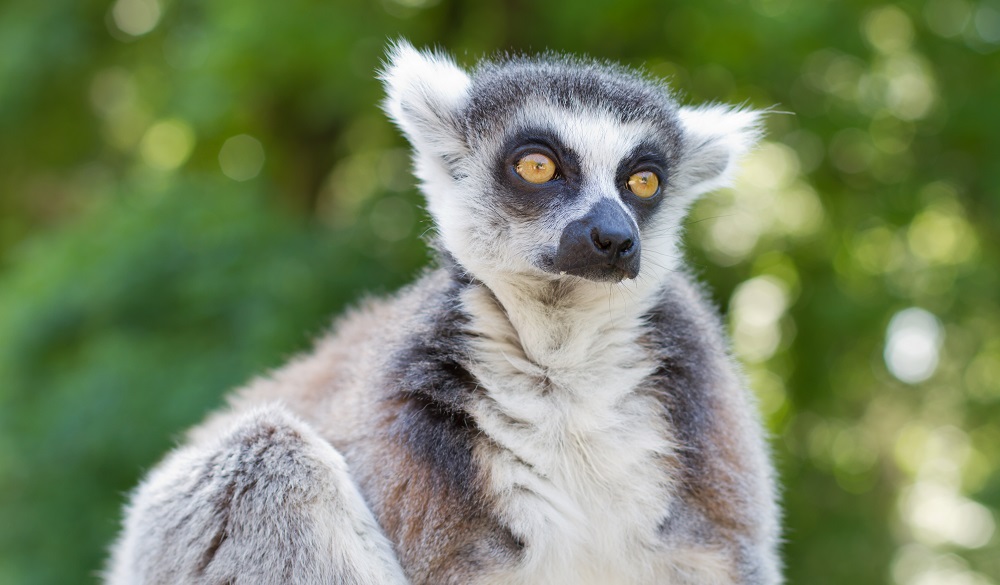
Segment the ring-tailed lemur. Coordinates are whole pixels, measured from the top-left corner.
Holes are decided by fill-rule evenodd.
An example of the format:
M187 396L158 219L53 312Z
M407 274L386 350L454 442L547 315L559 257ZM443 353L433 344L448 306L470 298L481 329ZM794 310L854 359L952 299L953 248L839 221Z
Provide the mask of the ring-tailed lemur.
M343 318L312 352L235 393L228 408L199 427L144 480L133 496L105 578L109 584L327 584L775 584L781 581L778 554L779 524L773 473L754 404L729 351L716 314L679 262L681 222L695 196L726 183L738 158L757 138L758 114L724 107L679 108L664 85L620 67L561 56L501 58L465 72L445 56L398 43L392 47L382 78L389 94L384 107L413 145L415 168L438 233L441 265L389 300L370 302Z

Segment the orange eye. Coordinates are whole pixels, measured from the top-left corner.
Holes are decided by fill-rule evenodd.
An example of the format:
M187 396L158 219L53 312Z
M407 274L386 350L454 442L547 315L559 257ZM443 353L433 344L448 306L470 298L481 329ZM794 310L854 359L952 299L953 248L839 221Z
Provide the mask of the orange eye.
M641 171L630 176L627 183L629 190L639 197L645 199L652 197L658 192L659 186L659 179L655 173L648 171Z
M540 184L548 182L555 176L556 168L554 161L545 155L540 153L532 153L526 155L519 160L515 166L515 170L522 178L531 183L536 184Z

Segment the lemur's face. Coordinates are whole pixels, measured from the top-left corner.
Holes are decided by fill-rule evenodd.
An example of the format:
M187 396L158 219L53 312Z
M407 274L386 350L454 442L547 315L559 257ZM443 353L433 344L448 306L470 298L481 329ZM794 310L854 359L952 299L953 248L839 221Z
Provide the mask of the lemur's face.
M502 269L508 272L551 277L574 276L596 281L617 282L639 276L645 258L651 267L665 251L655 249L654 229L667 230L670 183L678 146L639 122L623 123L602 112L575 111L537 101L518 104L514 114L503 117L505 126L469 136L470 152L451 172L448 180L428 185L428 199L446 248L477 275L484 270Z
M656 263L652 230L668 196L672 169L677 156L676 132L664 134L641 121L624 122L601 111L571 110L537 100L517 102L505 128L496 134L491 130L472 137L473 151L466 173L455 181L457 193L477 193L480 201L463 204L469 217L459 247L476 248L496 262L523 272L535 272L556 277L567 275L598 281L616 282L639 276L644 258Z
M689 203L699 194L724 182L732 159L751 143L757 114L718 107L698 110L677 107L664 86L618 68L556 57L481 64L470 76L444 57L417 52L406 44L395 47L385 75L389 95L386 108L414 145L416 170L445 250L478 279L525 277L613 283L628 279L657 283L675 264L680 226Z

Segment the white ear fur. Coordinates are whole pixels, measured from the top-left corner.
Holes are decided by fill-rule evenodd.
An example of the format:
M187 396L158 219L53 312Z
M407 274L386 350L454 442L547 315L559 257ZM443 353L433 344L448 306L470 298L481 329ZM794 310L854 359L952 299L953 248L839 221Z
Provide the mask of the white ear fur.
M678 112L684 130L685 144L685 191L691 195L698 195L730 184L740 158L756 144L761 135L761 111L736 108L718 105L683 107Z
M448 56L430 51L418 51L406 40L401 39L392 44L388 51L386 64L379 77L384 83L387 95L383 106L388 115L400 128L417 151L436 155L446 160L460 155L465 150L456 116L467 96L470 79L467 73L456 65Z

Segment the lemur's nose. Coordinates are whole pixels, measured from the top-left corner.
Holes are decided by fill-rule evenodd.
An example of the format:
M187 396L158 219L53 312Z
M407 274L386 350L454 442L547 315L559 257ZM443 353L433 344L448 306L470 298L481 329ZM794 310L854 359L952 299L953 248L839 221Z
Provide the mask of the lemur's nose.
M558 271L600 281L617 281L623 278L633 278L638 275L640 246L634 223L622 207L609 199L601 199L581 218L572 222L564 229L554 261L554 266Z
M590 234L592 242L599 252L612 259L626 256L634 251L631 230L627 231L616 229L619 226L606 227L602 231L598 226L594 226L591 230Z

